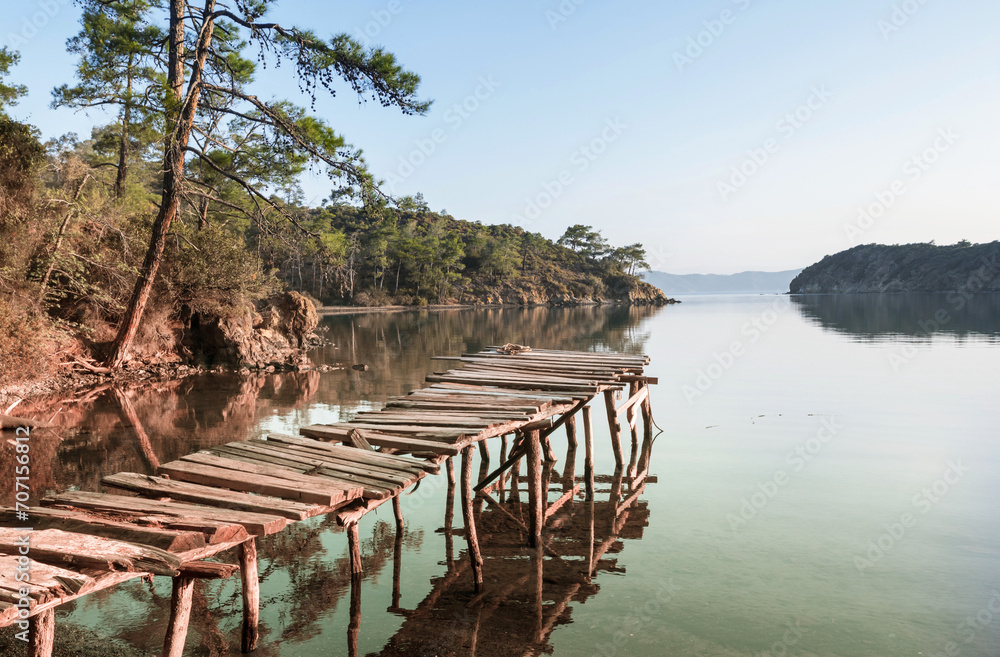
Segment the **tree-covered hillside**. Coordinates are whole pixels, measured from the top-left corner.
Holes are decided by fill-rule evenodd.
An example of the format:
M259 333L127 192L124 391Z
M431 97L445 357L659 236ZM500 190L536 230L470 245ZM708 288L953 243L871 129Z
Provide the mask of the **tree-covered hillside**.
M52 353L62 361L113 372L135 352L182 348L185 325L194 317L252 317L255 304L283 289L300 290L327 304L556 303L608 300L654 303L665 301L663 294L634 275L645 266L642 245L612 247L587 225L570 226L558 244L517 227L481 225L430 210L420 197L396 199L385 194L357 148L308 108L254 89L259 66L283 63L297 77L307 98L346 91L406 114L423 114L430 103L416 95L420 79L382 48L367 48L345 33L325 40L308 30L263 20L268 1L194 5L177 0L83 0L80 33L68 36L67 48L79 61L75 78L51 90L52 106L85 111L97 108L114 119L83 136L69 134L43 143L37 129L9 115L27 88L5 82L19 54L0 48L0 382L52 366ZM331 193L319 208L304 205L299 180L306 171L329 175Z
M789 285L792 294L831 293L924 292L953 292L959 294L969 294L1000 291L1000 241L974 245L965 240L953 245L937 246L932 243L900 245L862 245L826 257L805 269Z

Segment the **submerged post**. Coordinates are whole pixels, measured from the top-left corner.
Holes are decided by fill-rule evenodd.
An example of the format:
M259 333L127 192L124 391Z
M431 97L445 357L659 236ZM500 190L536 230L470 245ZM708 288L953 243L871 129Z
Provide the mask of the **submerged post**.
M349 553L352 575L358 575L363 572L363 568L361 556L359 529L357 522L352 522L347 528Z
M593 437L591 417L591 408L589 405L582 408L585 440L585 458L584 475L586 479L586 500L590 501L594 501L594 473L593 450Z
M28 653L30 657L51 657L54 644L55 622L54 608L50 608L39 613L32 618L30 622ZM180 646L183 648L183 638ZM186 634L186 623L185 625L185 636Z
M164 641L163 657L181 657L183 652L189 625L193 594L194 578L181 576L172 579L172 592L170 606L170 613L167 632Z
M402 513L400 500L398 494L392 498L392 503L397 533L402 533L405 526L405 522Z
M540 544L544 514L544 500L542 488L542 462L540 432L534 429L527 437L528 444L527 465L527 474L529 494L529 528L528 544L533 547Z
M626 422L629 427L631 439L628 472L628 477L634 477L636 474L636 464L638 452L638 442L637 419L636 417L635 404L629 405L626 411ZM629 388L629 400L639 391L641 384L638 382L631 382Z
M568 443L570 448L575 449L578 443L576 432L576 422L575 413L566 420L566 430Z
M244 653L252 652L256 647L259 634L259 579L255 538L251 538L240 545L239 555L242 583L243 613L243 622L241 648Z
M640 406L643 422L643 439L642 448L639 465L640 470L647 470L649 467L649 462L651 455L651 450L653 435L653 426L650 395L649 397L648 391ZM648 383L643 384L648 387Z
M614 390L609 389L604 391L608 419L612 445L615 457L617 470L622 468L624 459L621 442L621 428L618 421L617 412L615 405Z
M482 567L483 561L478 540L475 523L473 504L472 477L472 460L476 445L472 444L462 450L462 475L461 490L463 519L465 526L465 531L473 573L474 585L474 591L478 593L482 590L483 580Z
M348 657L357 657L358 653L358 640L360 631L361 611L361 582L362 578L360 574L353 574L351 578L350 595L350 603L348 633Z

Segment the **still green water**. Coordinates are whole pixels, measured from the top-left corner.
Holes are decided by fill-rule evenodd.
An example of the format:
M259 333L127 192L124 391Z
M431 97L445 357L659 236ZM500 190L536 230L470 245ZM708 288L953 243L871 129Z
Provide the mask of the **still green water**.
M881 297L692 297L666 309L612 308L457 311L327 317L323 325L334 344L313 355L317 363L367 363L371 369L254 377L206 376L131 395L154 454L162 462L205 446L345 418L418 386L427 374L446 365L429 359L509 341L547 348L623 351L649 354L654 417L663 431L653 445L650 483L610 556L615 560L569 600L537 651L566 656L659 655L988 656L1000 655L1000 403L1000 310L996 296L965 301L925 295ZM400 552L399 599L394 601L392 512L387 506L361 523L367 569L360 591L359 655L473 655L470 627L481 623L475 655L523 654L538 611L520 599L497 603L493 618L451 612L454 622L405 623L450 570L444 522L446 485L444 475L427 480L402 503L407 524ZM263 635L258 656L347 655L350 608L345 535L316 518L261 543ZM110 395L101 393L89 403L54 452L60 466L50 485L96 489L94 471L151 470L150 458L123 424ZM87 596L56 617L156 652L165 628L170 583L158 577L154 586L133 582L113 592ZM239 655L240 598L237 580L204 584L199 590L186 655ZM610 475L614 468L602 407L595 414L596 472ZM544 613L554 610L565 582L558 573L546 578ZM463 608L472 595L467 571L443 598ZM517 579L516 560L495 561L493 586ZM453 564L464 561L464 538L454 537ZM565 439L559 433L557 470L565 466Z

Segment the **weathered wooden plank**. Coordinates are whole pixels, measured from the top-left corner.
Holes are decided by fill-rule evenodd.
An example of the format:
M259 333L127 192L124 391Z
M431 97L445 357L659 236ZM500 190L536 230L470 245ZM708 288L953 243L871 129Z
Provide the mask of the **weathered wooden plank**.
M342 463L329 459L315 458L310 455L277 449L271 450L263 447L251 449L247 446L242 448L226 447L226 454L234 457L267 459L282 462L303 472L308 472L310 476L317 476L336 480L341 478L346 484L374 486L392 490L407 485L417 479L421 473L417 472L406 473L396 470L377 470L372 467L365 468L349 463Z
M240 491L249 492L327 506L332 506L350 499L341 491L323 490L323 485L292 481L287 478L280 478L253 471L263 467L242 463L247 466L246 470L218 467L188 460L186 457L180 461L165 464L160 467L159 472L179 480L209 486L222 487Z
M258 453L264 455L275 455L309 467L358 475L393 484L405 484L422 474L422 470L406 470L386 467L379 465L364 464L337 457L322 455L307 449L300 450L292 445L272 445L262 442L257 445L245 445L238 447L253 453Z
M167 529L144 526L101 518L78 511L38 507L30 507L29 512L33 529L59 529L71 532L88 534L146 545L173 552L181 552L202 547L207 543L202 532ZM24 524L16 519L13 509L0 508L0 527L18 527Z
M82 508L124 512L148 513L157 516L173 516L179 518L173 525L183 527L187 522L192 528L202 526L202 520L222 521L228 525L241 525L251 534L262 535L271 534L284 528L289 523L286 518L274 515L240 511L235 511L213 507L177 502L163 502L146 499L81 491L69 491L44 499L42 504L63 504Z
M330 511L330 506L314 504L305 504L268 496L256 495L169 479L132 473L119 473L103 477L101 482L105 485L151 496L164 496L177 500L236 510L243 510L278 515L294 520L300 520Z
M268 465L285 469L289 471L302 474L308 472L310 477L316 477L332 480L342 485L346 484L363 489L362 497L369 498L380 498L391 492L395 486L383 482L346 473L332 473L316 467L299 463L288 458L279 458L257 453L246 452L224 446L212 449L212 453L222 454L226 458L246 463L252 465Z
M643 386L627 400L617 407L616 411L616 415L620 416L624 412L632 408L637 404L640 404L648 396L649 390L648 386Z
M475 384L459 381L443 380L438 383L434 383L431 387L444 386L440 389L453 389L457 390L462 389L478 392L501 391L505 389L513 389L513 386L491 386L488 384ZM562 399L567 399L571 402L594 394L590 388L583 390L569 390L555 386L550 386L552 390L548 390L557 398ZM528 390L537 390L548 389L549 387L543 388L525 388Z
M181 460L160 467L161 469L176 477L171 471L189 473L203 472L205 477L219 476L238 487L233 489L295 499L299 499L305 502L329 505L337 504L361 495L361 490L349 484L319 479L274 466L254 465L202 452L184 456ZM290 482L299 485L298 490L290 486ZM241 484L238 479L239 474L245 479ZM268 492L272 488L276 491L280 490L285 492ZM202 481L193 481L193 483L209 483Z
M225 579L231 576L239 570L239 565L199 560L182 563L179 569L180 573L179 577L188 577L200 579Z
M70 564L75 566L134 572L148 572L161 575L176 576L181 561L176 555L160 549L128 542L53 529L30 532L30 555L32 560L59 566ZM18 539L24 534L20 529L0 528L0 553L18 555L21 547Z
M21 597L20 593L23 588L34 603L44 603L77 594L85 594L95 587L95 579L77 571L33 560L28 571L19 570L19 556L2 554L0 558L0 602L4 605L18 603ZM24 581L17 581L18 574L26 574L28 579Z
M365 432L366 439L373 445L392 448L412 452L429 452L437 454L454 455L459 454L460 448L448 443L407 436L393 436L381 434L374 432ZM300 429L301 434L312 438L337 440L341 441L347 437L348 429L324 425L311 425ZM456 437L461 438L464 434Z
M373 453L361 452L355 448L334 445L313 439L281 434L269 434L267 442L283 443L328 452L334 455L342 455L352 460L360 462L376 464L398 464L408 467L412 467L435 473L440 471L440 465L426 460L380 452Z

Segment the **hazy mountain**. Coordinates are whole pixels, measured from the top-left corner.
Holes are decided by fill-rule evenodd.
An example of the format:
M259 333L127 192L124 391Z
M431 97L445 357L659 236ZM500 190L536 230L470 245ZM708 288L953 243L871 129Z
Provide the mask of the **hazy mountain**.
M803 270L797 269L778 272L749 271L728 275L706 274L695 274L679 275L656 271L650 271L643 274L644 280L658 287L668 295L683 294L730 294L753 293L788 293L790 282Z

